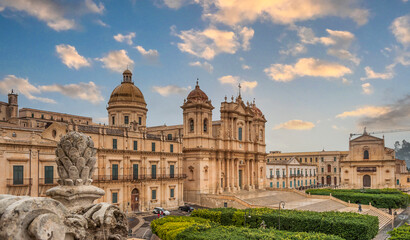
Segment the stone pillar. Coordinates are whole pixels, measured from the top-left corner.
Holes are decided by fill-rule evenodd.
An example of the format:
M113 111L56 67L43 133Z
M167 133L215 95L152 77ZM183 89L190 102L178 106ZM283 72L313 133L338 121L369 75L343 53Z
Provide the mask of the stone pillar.
M250 173L249 171L250 176L249 174L250 183L249 185L250 189L253 189L254 188L253 175L254 168L253 165L253 161L254 160L250 159L248 165L249 163L249 167Z
M224 161L225 167L225 191L230 192L230 178L229 163L229 159L225 159Z

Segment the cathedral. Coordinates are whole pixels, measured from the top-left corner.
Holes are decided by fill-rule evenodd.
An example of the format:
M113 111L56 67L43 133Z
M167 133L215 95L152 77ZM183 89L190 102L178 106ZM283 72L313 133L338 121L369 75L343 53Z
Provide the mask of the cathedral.
M133 81L131 70L125 70L120 84L113 91L108 102L108 125L94 124L91 117L87 117L28 108L18 108L18 95L12 91L9 95L8 102L0 102L0 163L3 167L0 171L0 194L44 196L46 191L57 184L57 166L55 162L55 154L56 144L63 135L70 131L78 131L92 137L97 153L96 170L93 177L93 184L105 190L105 196L98 201L114 203L125 211L149 211L156 207L162 207L173 210L185 202L200 203L202 195L211 194L231 193L243 190L250 191L264 188L266 184L266 173L265 117L255 103L243 102L240 91L236 98L226 99L220 105L221 120L213 120L212 113L214 107L207 95L197 84L182 103L183 124L179 125L147 127L147 105L143 94Z

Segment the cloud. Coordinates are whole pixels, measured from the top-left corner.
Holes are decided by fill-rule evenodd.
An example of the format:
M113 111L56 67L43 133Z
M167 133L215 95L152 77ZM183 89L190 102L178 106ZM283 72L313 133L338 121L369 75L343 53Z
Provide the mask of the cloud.
M153 91L158 93L163 96L166 97L170 95L181 95L183 96L187 94L191 89L191 87L190 86L185 88L184 87L180 87L173 85L170 85L166 86L153 86L152 89Z
M250 40L253 38L254 34L254 30L251 28L245 27L240 30L239 35L241 36L242 40L242 46L243 50L250 50Z
M95 23L103 27L108 27L106 28L111 27L109 25L102 21L102 20L99 19L95 21Z
M290 45L287 50L280 50L279 53L283 55L290 55L295 56L304 53L306 53L307 50L304 44L299 43L295 43L297 44Z
M103 4L101 2L97 5L93 0L85 0L85 4L88 10L89 9L91 12L101 14L103 13L105 8Z
M128 45L132 45L133 43L132 39L136 36L135 32L130 32L130 33L126 35L120 34L120 33L112 37L118 42L124 42L128 44Z
M211 64L205 61L203 62L198 61L194 62L190 62L189 65L191 66L195 66L200 67L204 69L210 73L212 73L214 68L213 67Z
M227 75L222 77L221 77L217 80L219 80L221 84L228 84L233 86L234 87L238 87L239 84L241 84L241 90L242 88L244 92L248 91L252 91L258 84L258 82L256 81L247 81L242 79L238 76Z
M80 99L88 101L94 104L96 104L103 101L104 99L99 88L94 82L90 81L89 83L83 83L83 82L76 84L70 84L64 85L56 84L45 86L40 86L39 89L43 92L58 92L64 95L74 99Z
M361 85L362 87L362 93L368 95L372 94L374 91L372 85L369 83L365 83Z
M377 73L373 71L371 67L367 66L365 67L366 77L359 78L362 80L362 81L370 79L389 79L393 78L393 73L391 72L381 73Z
M162 0L162 3L168 7L174 9L178 9L182 7L185 3L190 2L187 0Z
M344 66L337 63L329 62L323 60L311 58L302 58L294 65L277 64L273 64L268 68L264 69L264 71L272 80L282 82L287 82L291 81L296 77L300 76L323 77L330 77L337 78L353 72L350 69Z
M349 85L353 82L351 81L346 78L342 78L342 83L346 85Z
M241 66L243 70L248 70L252 68L248 65L244 64L241 65L243 66Z
M297 31L297 35L299 36L301 42L293 45L288 50L284 50L280 51L281 54L294 56L298 54L306 52L305 44L316 44L320 43L328 47L327 54L339 58L339 59L352 61L354 64L359 65L361 60L354 54L348 50L355 39L355 37L353 33L346 31L341 31L337 30L325 29L329 36L320 37L316 37L312 29L310 28L291 25L289 29Z
M355 110L351 111L347 111L337 115L336 118L356 117L372 117L370 118L378 117L385 114L390 112L392 110L390 107L386 106L362 106L364 107L360 107Z
M399 17L394 20L391 25L390 28L394 35L397 41L401 43L402 45L406 47L410 45L410 15L406 15Z
M393 129L402 128L406 128L410 127L410 95L406 95L406 96L388 105L383 107L378 107L385 110L378 114L365 116L358 121L358 125L362 127L366 126L371 127L377 129L384 129L389 128Z
M31 100L35 100L47 103L57 103L52 99L35 96L32 94L40 94L41 92L39 88L29 83L28 78L21 78L17 77L14 75L8 75L2 80L0 80L0 92L3 94L8 94L8 92L12 89L13 89L18 93L23 95L27 98Z
M154 49L145 50L142 46L136 46L135 49L137 49L140 54L144 57L150 60L155 61L158 59L159 55L158 51Z
M250 50L250 41L253 37L254 33L254 29L245 27L241 28L235 28L237 32L220 30L212 26L202 31L191 29L177 33L175 26L171 26L171 34L179 38L182 42L178 43L177 45L181 52L185 52L195 56L209 60L213 59L217 55L222 53L235 54L240 47L244 50Z
M66 44L59 44L61 45L56 45L56 51L59 56L59 57L66 66L70 68L74 68L77 70L82 67L86 67L90 66L90 62L85 58L82 56L78 54L77 50L73 46Z
M76 26L76 21L72 18L66 16L80 15L90 13L94 13L101 14L104 10L104 6L102 3L96 4L91 0L77 1L73 2L67 1L41 0L2 0L0 3L0 8L4 9L8 9L14 11L23 12L44 22L51 28L57 31L61 31L74 29Z
M330 16L334 16L353 19L358 25L362 25L368 22L369 11L358 7L357 1L351 0L340 1L318 0L295 0L290 2L285 0L274 1L270 0L255 0L251 1L235 0L219 0L215 1L203 0L197 0L203 7L203 17L214 21L223 23L230 26L241 24L254 22L258 20L270 20L275 23L284 24L291 24L295 22L311 20Z
M73 84L61 85L60 84L46 85L35 86L30 83L27 78L20 78L13 75L8 75L2 80L0 80L0 93L7 94L13 88L17 93L21 94L27 98L31 100L35 100L47 103L56 103L56 101L52 99L36 96L45 92L58 92L64 95L74 99L80 99L88 101L92 103L98 103L104 100L101 93L100 89L94 82Z
M95 123L108 124L108 118L106 117L96 117L98 118L93 118L93 120Z
M116 51L112 51L108 53L105 57L101 58L96 58L97 61L101 61L103 63L103 67L108 69L112 71L122 73L125 69L129 68L133 69L132 68L134 64L134 61L128 57L127 52L128 51L122 50L118 50Z
M291 120L286 122L275 126L273 129L276 130L280 129L297 130L309 130L315 127L315 124L311 122L299 120Z

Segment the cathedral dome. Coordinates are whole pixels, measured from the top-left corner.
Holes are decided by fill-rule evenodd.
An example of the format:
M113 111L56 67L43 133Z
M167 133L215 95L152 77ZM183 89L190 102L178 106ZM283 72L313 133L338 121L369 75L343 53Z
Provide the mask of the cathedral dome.
M255 106L257 105L253 104L251 110L252 108L252 110L256 115L261 116L263 115L262 111L257 107Z
M132 103L136 103L143 104L145 107L146 103L144 97L142 93L139 88L135 86L133 82L131 77L132 75L131 71L127 69L127 70L124 71L123 76L123 80L121 84L114 89L111 95L108 103L109 105L115 103L121 102Z
M197 86L196 84L195 89L190 92L187 98L187 100L196 101L206 101L208 100L208 96L201 90L198 84L198 80L197 82Z

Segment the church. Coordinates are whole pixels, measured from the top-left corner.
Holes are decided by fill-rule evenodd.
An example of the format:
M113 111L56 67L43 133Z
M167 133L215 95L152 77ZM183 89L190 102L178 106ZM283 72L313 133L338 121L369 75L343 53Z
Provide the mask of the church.
M221 120L213 120L212 113L214 107L207 95L197 84L182 103L183 124L179 125L147 127L147 105L143 94L133 81L131 70L124 70L122 82L112 91L107 107L108 125L94 124L91 117L87 117L28 108L18 108L18 96L14 91L9 94L8 103L0 101L0 163L3 167L0 171L0 194L44 196L46 191L57 184L57 167L54 160L56 144L63 135L70 131L79 131L91 137L97 150L97 167L93 177L93 184L103 189L106 193L99 201L115 204L125 211L149 211L156 207L163 207L167 209L174 209L186 202L199 203L203 194L217 194L245 190L264 189L266 182L265 174L266 170L265 118L261 110L257 108L255 103L243 102L240 91L236 98L226 99L220 105Z

